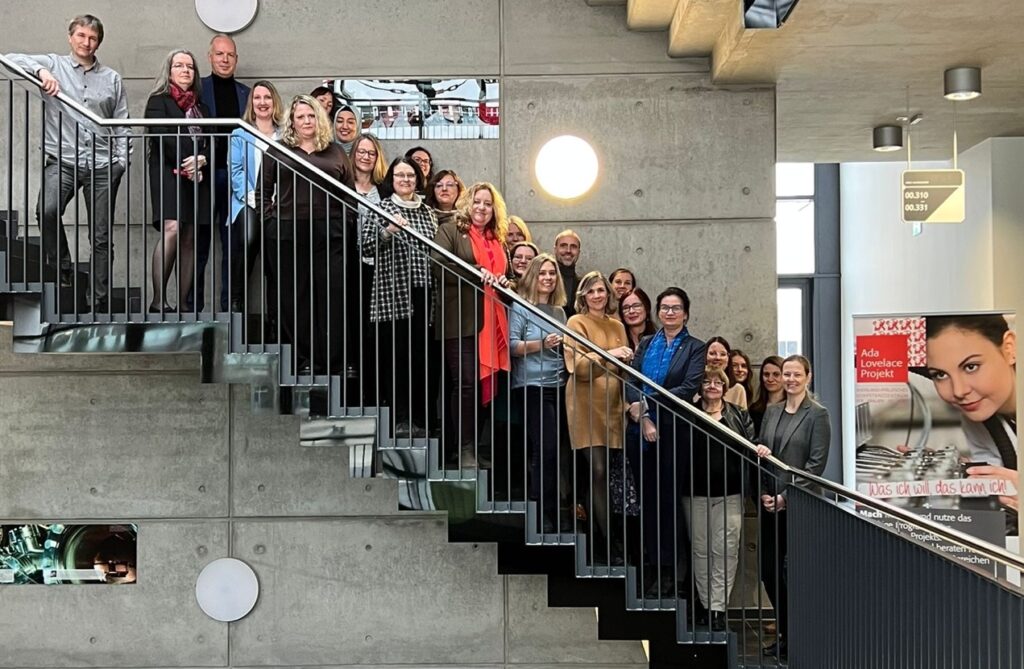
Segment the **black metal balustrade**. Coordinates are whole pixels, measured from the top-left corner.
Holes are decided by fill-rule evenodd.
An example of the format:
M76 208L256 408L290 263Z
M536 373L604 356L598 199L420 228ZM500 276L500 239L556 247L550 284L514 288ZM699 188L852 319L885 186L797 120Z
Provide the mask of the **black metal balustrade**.
M499 516L523 517L522 546L570 551L580 588L620 584L622 619L602 616L603 635L652 639L652 664L680 661L669 647L716 647L730 666L1024 667L1024 608L1019 589L1008 581L1024 562L1004 551L767 458L756 458L753 444L707 417L688 397L676 397L505 288L485 289L478 270L414 229L403 227L383 242L377 232L395 219L282 146L235 120L100 120L66 99L39 96L35 79L0 57L11 72L3 93L6 178L0 252L0 292L35 304L41 337L78 326L189 327L207 322L226 329L230 354L277 355L276 386L307 397L309 416L339 420L375 417L378 442L364 458L368 474L404 477L403 504L414 508L447 508L456 521ZM154 209L146 151L189 153L207 145L210 164L215 164L216 141L243 126L264 155L262 184L289 185L322 205L315 216L286 211L267 187L258 194L252 225L223 256L215 233L206 271L205 308L177 293L185 275L154 292L150 276L164 274L167 240L149 227ZM70 277L43 251L55 229L38 229L35 212L47 160L39 138L44 107L57 104L78 120L72 174L95 167L95 142L126 142L132 158L99 237L114 240L104 268L98 268L83 208L76 197L61 226L69 233ZM446 330L445 312L479 322L488 308L507 314L513 304L563 337L564 360L575 372L564 386L546 393L512 388L508 373L490 380L475 373L481 346L496 345ZM899 529L908 527L934 535L1005 569L998 578L978 573ZM789 591L789 655L764 651L776 638L768 628L779 623L763 583L777 596ZM427 266L427 285L374 284L374 272L398 264ZM625 413L627 392L656 417L657 438L649 442ZM786 522L757 503L763 493L791 490ZM190 181L191 219L213 218L217 203L200 197L201 182ZM590 433L588 443L614 446L573 449L567 413ZM374 319L376 299L412 308L397 320ZM927 643L951 645L965 658L988 658L980 664L953 664L954 652L930 653ZM712 505L738 503L743 525L736 535L735 510L712 523ZM195 265L201 250L175 239L176 273L187 253ZM982 614L945 617L951 599L964 612L971 603L993 607ZM788 538L787 556L757 539L766 534ZM694 551L693 527L709 536L708 551ZM709 491L740 481L729 502ZM219 308L222 287L233 307ZM181 196L160 191L158 199Z

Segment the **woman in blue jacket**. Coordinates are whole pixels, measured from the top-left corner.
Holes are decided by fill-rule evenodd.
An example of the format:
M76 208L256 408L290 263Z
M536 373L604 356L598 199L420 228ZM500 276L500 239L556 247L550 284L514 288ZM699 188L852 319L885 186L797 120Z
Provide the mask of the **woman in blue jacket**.
M260 80L252 87L242 119L259 130L259 137L242 128L234 130L229 139L230 205L229 223L234 226L241 226L245 235L231 237L244 239L244 244L232 261L231 311L246 311L246 286L260 252L262 226L256 207L256 191L263 154L268 145L263 139L279 140L284 113L281 99L274 85L270 81ZM262 294L258 302L250 297L248 303L262 304Z

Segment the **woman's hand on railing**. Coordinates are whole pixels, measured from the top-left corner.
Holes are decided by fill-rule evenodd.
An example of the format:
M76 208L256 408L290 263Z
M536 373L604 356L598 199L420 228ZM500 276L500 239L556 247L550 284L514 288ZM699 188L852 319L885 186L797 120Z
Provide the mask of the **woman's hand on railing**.
M755 449L755 452L758 457L766 457L772 454L771 449L766 446L762 444L758 444Z
M398 234L400 227L409 227L409 222L401 214L394 214L394 221L387 226L385 230L391 235Z
M60 87L59 83L49 70L44 68L37 71L36 76L42 81L42 89L47 95L54 96L58 95L60 92Z
M652 443L657 441L658 435L657 428L653 420L649 417L645 416L642 420L642 431L645 441Z
M632 361L634 356L632 349L626 346L622 346L608 350L608 353L623 362L628 363Z
M486 269L481 268L480 270L483 284L493 286L500 286L504 287L508 286L509 282L508 278L503 275L493 273Z

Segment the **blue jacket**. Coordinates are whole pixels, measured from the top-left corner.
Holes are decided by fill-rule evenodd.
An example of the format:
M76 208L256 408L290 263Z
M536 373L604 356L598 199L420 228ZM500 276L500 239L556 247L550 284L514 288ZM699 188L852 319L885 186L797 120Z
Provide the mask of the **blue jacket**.
M248 192L256 190L259 180L260 161L256 158L256 144L265 145L262 139L255 137L252 133L240 128L232 131L229 140L229 149L228 158L230 186L229 190L231 198L228 224L232 223L246 206L246 197ZM279 135L275 131L275 138Z
M689 334L681 344L671 359L670 365L662 386L684 402L691 402L694 396L699 390L704 371L706 354L704 342ZM656 333L641 340L631 366L638 371L642 371L644 357ZM643 393L638 381L630 381L626 387L626 404L642 400ZM678 412L670 402L665 404L674 412Z

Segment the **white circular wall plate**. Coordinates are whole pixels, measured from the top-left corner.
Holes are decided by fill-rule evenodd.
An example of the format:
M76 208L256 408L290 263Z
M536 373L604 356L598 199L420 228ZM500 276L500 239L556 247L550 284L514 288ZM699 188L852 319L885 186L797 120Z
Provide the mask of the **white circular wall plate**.
M259 595L259 585L256 575L250 566L241 560L230 558L221 558L211 562L204 567L196 581L196 600L203 612L213 619L222 622L233 622L245 617L254 607Z
M258 0L195 0L196 11L201 21L213 31L228 34L240 31L248 26L254 20L258 6Z

